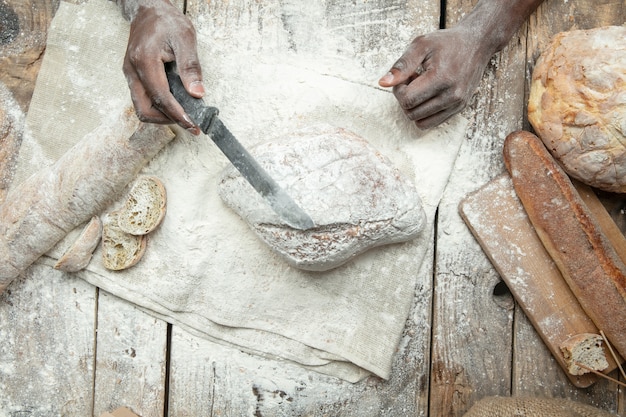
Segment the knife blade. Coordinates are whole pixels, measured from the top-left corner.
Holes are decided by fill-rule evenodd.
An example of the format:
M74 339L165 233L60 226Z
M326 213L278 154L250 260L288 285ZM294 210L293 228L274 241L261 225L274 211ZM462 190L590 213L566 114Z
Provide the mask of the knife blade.
M203 99L196 98L188 94L182 82L173 65L167 64L166 70L170 91L192 120L199 126L203 133L207 134L241 174L263 198L276 214L288 225L296 229L305 230L316 226L310 217L268 173L252 156L227 128L218 117L219 112L217 108L206 105Z

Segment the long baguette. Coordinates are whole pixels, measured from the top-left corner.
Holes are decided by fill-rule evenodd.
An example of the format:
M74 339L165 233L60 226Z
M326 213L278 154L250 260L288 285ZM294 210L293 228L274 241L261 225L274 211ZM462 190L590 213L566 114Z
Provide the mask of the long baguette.
M599 329L603 330L611 343L622 356L626 358L626 267L602 231L599 225L577 192L569 178L552 157L538 137L531 133L519 131L508 135L504 144L504 161L513 181L514 187L538 235L585 311Z
M87 135L50 167L42 169L9 191L0 209L0 294L4 291L11 281L41 256L48 251L70 231L88 221L91 217L104 209L137 174L142 167L151 159L175 136L168 127L140 123L131 107L124 111L119 120L109 125L104 125Z

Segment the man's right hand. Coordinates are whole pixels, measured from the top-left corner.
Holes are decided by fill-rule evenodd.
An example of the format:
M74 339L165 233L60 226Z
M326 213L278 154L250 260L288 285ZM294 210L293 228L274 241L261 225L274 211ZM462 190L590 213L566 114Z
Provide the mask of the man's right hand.
M166 124L175 123L195 134L200 134L200 129L191 120L170 92L164 66L167 62L175 62L183 84L191 96L199 98L204 95L201 70L197 52L195 30L190 20L178 9L166 0L126 0L124 7L131 22L130 33L123 68L130 90L132 100L139 119L145 122Z

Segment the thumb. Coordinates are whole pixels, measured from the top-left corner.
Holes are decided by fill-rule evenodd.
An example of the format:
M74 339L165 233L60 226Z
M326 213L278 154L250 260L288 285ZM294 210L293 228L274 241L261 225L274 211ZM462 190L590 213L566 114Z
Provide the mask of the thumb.
M193 96L197 98L200 98L204 96L205 92L203 81L201 68L197 57L192 57L191 59L181 62L177 62L178 71L182 82L188 92Z
M421 59L420 62L405 54L393 64L392 68L383 76L379 80L378 82L381 87L392 87L400 84L419 76L423 71Z

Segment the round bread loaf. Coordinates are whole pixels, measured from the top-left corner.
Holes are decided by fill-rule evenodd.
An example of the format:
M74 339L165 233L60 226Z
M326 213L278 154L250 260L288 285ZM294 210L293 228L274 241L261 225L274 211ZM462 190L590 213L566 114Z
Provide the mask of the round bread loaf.
M392 243L404 242L417 237L424 227L426 218L419 195L413 183L384 156L361 137L348 130L317 125L257 146L250 151L263 167L311 217L317 227L306 230L293 229L281 220L232 166L226 168L221 179L219 191L222 200L242 217L261 238L290 265L303 270L324 271L334 268L371 248Z
M557 34L538 60L533 72L528 108L529 122L555 158L569 175L589 185L606 191L626 193L626 27L610 26L587 30L577 30Z

